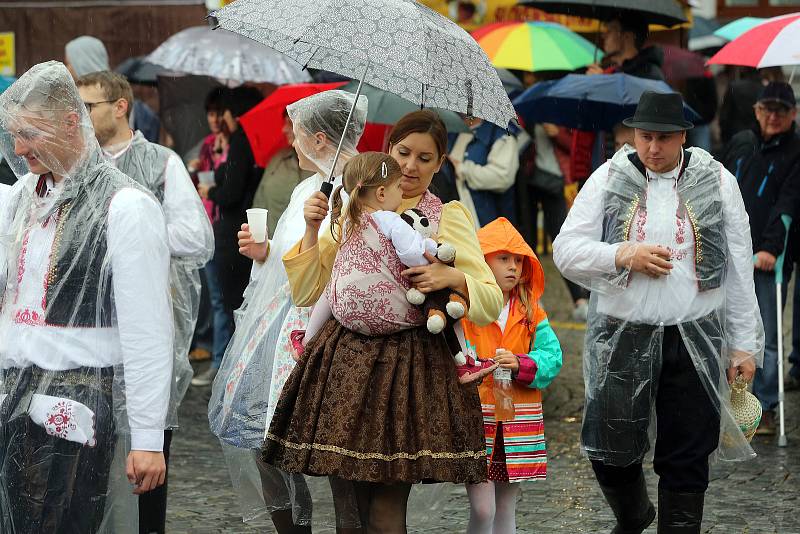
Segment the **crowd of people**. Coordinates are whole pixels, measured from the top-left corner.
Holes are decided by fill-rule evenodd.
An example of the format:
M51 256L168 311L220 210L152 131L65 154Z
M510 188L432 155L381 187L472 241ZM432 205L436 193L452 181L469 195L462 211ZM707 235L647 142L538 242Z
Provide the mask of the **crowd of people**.
M514 131L468 116L466 132L450 133L434 110L407 113L389 130L385 152L357 152L371 101L337 89L313 94L285 107L280 132L287 144L261 168L240 119L265 98L256 86L216 87L204 99L209 133L189 158L158 144L157 117L110 68L104 44L86 35L67 44L64 61L36 64L0 96L0 164L5 168L0 193L0 526L2 532L165 532L169 451L181 401L189 386L212 387L207 417L237 483L249 479L278 533L310 533L315 499L306 476L329 478L338 533L404 532L411 485L426 481L466 484L470 533L514 533L520 482L545 478L548 467L541 392L559 377L562 349L541 302L546 278L537 253L551 253L572 299L572 319L586 323L584 366L586 397L580 442L616 521L612 532L641 533L657 519L659 533L700 533L711 459L740 460L755 456L730 407L730 383L751 379L764 413L759 433L774 434L778 398L776 269L782 269L784 294L793 270L800 183L800 146L794 90L772 69L730 84L721 109L722 145L712 142L709 111L695 125L684 117L684 105L708 88L689 84L681 93L644 92L634 115L608 132L589 132L552 124L524 124ZM604 64L585 68L586 75L616 72L663 80L660 48L646 45L648 24L635 16L608 21L603 37ZM800 385L800 313L794 313L792 365L786 387ZM659 482L657 510L647 493L642 462L652 448ZM258 240L246 220L249 208L268 209L267 240ZM210 358L208 369L194 376L190 358ZM533 85L543 77L521 72L522 82ZM330 178L335 189L330 198L319 189Z

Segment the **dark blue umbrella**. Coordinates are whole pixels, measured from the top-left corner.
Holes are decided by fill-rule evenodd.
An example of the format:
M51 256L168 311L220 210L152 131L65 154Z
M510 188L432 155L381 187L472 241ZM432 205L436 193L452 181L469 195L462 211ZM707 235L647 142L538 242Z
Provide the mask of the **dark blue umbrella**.
M665 93L675 92L669 85L662 81L644 79L625 74L585 75L570 74L560 80L537 83L512 101L518 113L527 124L548 123L591 131L609 131L624 119L633 115L642 93L649 90ZM701 120L699 115L688 106L684 104L684 114L688 121L696 121Z

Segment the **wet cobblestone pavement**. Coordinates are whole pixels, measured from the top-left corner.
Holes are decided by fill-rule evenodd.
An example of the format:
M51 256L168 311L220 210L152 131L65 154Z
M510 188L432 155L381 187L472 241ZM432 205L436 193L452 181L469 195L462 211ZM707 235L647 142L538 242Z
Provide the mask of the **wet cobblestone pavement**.
M578 443L583 397L581 362L583 326L570 321L569 298L565 287L549 259L544 259L548 283L543 301L564 349L564 369L544 395L545 429L548 445L548 480L524 484L517 515L519 533L608 533L614 522L594 479L589 462L580 456ZM749 462L715 465L712 469L712 481L706 497L703 532L718 534L800 534L800 391L786 394L788 448L778 448L774 437L755 437L753 445L759 457ZM244 525L238 510L238 504L218 442L208 429L206 409L210 388L191 388L181 409L182 428L174 434L170 472L167 532L176 534L261 533L275 532L266 518ZM432 511L413 498L409 511L410 532L440 533L465 532L468 515L468 504L463 487L448 485L439 490L440 509ZM333 532L331 511L324 509L315 511L321 526L313 532ZM651 496L655 502L657 479L650 468L646 473ZM785 325L790 325L791 302L788 303ZM327 488L327 480L317 480L320 492ZM645 532L657 532L654 526Z

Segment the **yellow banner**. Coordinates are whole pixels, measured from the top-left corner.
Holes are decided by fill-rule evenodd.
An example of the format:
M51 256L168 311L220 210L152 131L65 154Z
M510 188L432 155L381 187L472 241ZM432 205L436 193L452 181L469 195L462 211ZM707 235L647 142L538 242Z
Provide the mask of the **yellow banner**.
M600 30L600 24L597 20L572 16L546 13L530 6L518 5L516 0L417 0L423 4L455 21L466 30L470 32L484 25L499 22L543 21L559 23L576 32L583 33L596 32ZM667 29L661 26L652 25L650 30L660 30ZM687 28L691 26L691 17L688 22L682 26ZM689 9L685 8L688 16Z
M15 76L15 34L12 32L0 32L0 75L7 76Z

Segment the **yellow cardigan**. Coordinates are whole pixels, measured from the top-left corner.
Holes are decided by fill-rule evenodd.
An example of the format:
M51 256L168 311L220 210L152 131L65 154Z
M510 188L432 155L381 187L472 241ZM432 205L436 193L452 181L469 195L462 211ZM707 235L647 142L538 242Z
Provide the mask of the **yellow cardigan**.
M486 263L477 238L475 228L470 215L461 203L454 201L443 206L438 233L439 241L453 244L457 250L455 267L465 275L470 304L468 318L472 322L479 325L485 325L497 320L503 305L502 293L490 269ZM304 252L299 252L302 239L282 257L290 284L295 305L301 307L314 305L322 293L329 281L338 246L327 228L321 235L317 245ZM417 206L421 196L402 200L398 213Z

